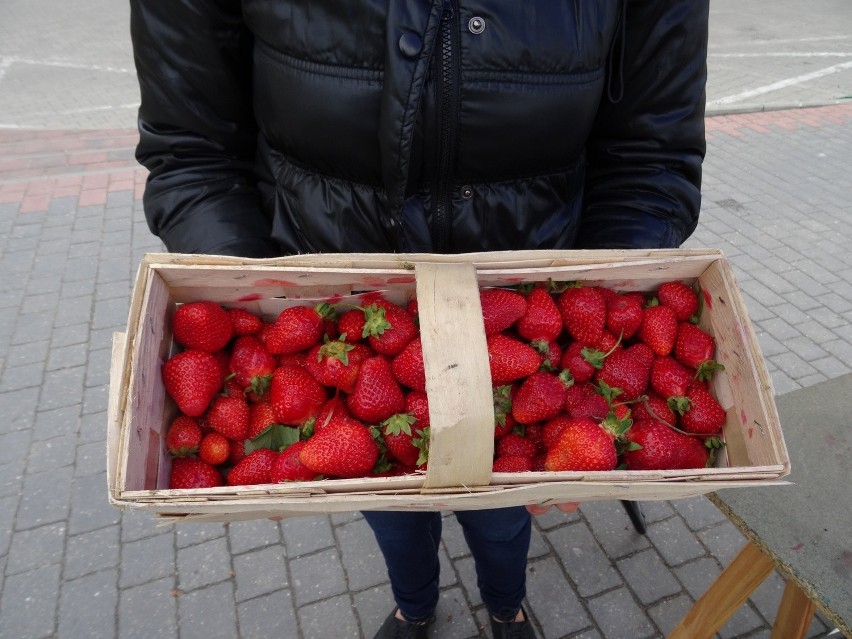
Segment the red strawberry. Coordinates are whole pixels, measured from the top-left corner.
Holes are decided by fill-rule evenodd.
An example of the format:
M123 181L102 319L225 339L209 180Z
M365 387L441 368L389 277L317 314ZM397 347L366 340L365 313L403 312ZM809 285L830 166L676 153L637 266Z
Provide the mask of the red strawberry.
M558 439L564 428L571 424L574 418L566 415L561 415L545 422L542 428L542 443L546 451L551 449Z
M668 404L667 400L656 394L652 393L639 402L634 405L632 411L632 416L635 421L651 419L664 422L672 426L677 425L677 418L674 412Z
M558 438L548 451L545 458L545 471L578 471L611 470L616 469L618 458L613 437L592 420L587 418L578 418L573 420L563 428Z
M197 458L191 457L173 458L169 480L169 489L192 489L217 487L222 485L222 477L219 471L211 465Z
M198 451L199 458L209 464L215 466L226 463L230 455L230 440L220 433L214 432L207 432L201 441Z
M255 437L272 424L278 423L272 403L266 401L250 404L249 409L249 422L245 439L251 439Z
M574 418L587 417L597 420L601 420L605 418L609 411L609 405L606 399L598 391L596 386L590 383L585 383L569 387L566 391L565 395L564 410L567 416Z
M582 384L592 379L596 372L602 367L606 354L598 349L585 345L578 341L572 341L565 350L562 356L561 363L561 368L568 370L575 384Z
M325 323L325 318L330 312L331 307L326 304L320 304L313 308L306 306L296 306L287 308L280 313L266 335L265 344L272 354L291 354L308 349L320 342L324 333Z
M231 440L240 441L246 439L248 433L250 409L244 398L237 396L218 396L213 401L206 415L207 424L213 431L218 432Z
M495 453L497 457L509 455L521 455L531 458L539 452L535 442L528 438L517 433L509 433L500 439L495 443Z
M355 416L367 423L376 424L403 410L405 405L405 401L403 393L393 374L390 363L380 355L366 360L362 363L354 391L347 398L347 406Z
M500 439L510 432L514 427L516 423L511 414L513 388L511 385L493 386L493 401L495 420L495 439Z
M264 325L263 320L257 315L249 311L238 308L230 308L226 310L229 315L235 335L239 336L248 335L255 335L261 332Z
M229 440L230 444L230 451L227 463L232 466L237 464L246 455L245 448L245 441L239 441Z
M212 353L224 348L233 335L233 327L228 313L217 303L210 301L199 301L182 304L176 308L172 321L172 329L174 340L186 349L200 350Z
M411 316L404 308L385 300L378 300L364 308L365 320L364 331L370 345L376 353L391 357L401 352L409 342L419 334L419 330Z
M480 299L486 336L499 333L509 328L522 318L527 311L527 299L518 292L503 288L487 288L480 290Z
M563 321L564 327L573 338L587 345L595 345L599 341L606 322L606 299L596 287L582 286L575 288L569 288L560 295L557 302Z
M273 462L270 471L270 483L279 483L289 481L310 481L318 478L318 474L304 466L299 459L301 452L308 442L305 441L298 441L289 445L286 449L279 453Z
M327 390L304 368L296 366L281 366L274 371L270 389L270 400L278 423L286 425L301 426L312 418L316 417L328 399Z
M515 328L518 334L527 341L541 341L548 342L556 340L561 334L563 327L562 317L555 301L550 293L543 286L536 286L526 295L526 312L518 321Z
M668 426L656 420L636 420L626 434L626 438L633 443L623 455L623 460L629 470L655 470L674 469L678 468L682 448L690 437L677 432Z
M338 319L337 325L339 334L344 338L347 343L356 343L364 341L367 337L364 333L365 319L365 315L362 309L358 308L344 312Z
M694 375L674 358L668 356L656 358L651 368L650 379L651 386L656 393L666 399L685 395L687 388L692 381Z
M641 296L616 295L607 302L607 313L606 328L616 336L620 336L622 340L628 340L635 335L642 323L644 314L643 305L640 301Z
M653 359L653 353L649 347L642 343L636 343L626 348L615 351L606 358L601 369L595 375L596 381L603 382L611 388L618 389L622 392L617 395L618 401L631 401L636 399L644 393L647 388Z
M313 433L331 423L335 420L342 417L352 419L352 415L347 407L345 402L340 395L335 395L325 403L320 411L316 416L313 426Z
M412 415L416 420L415 425L416 429L420 430L429 427L430 423L430 419L428 401L428 397L425 392L417 391L412 391L407 394L405 400L405 412Z
M687 321L695 314L698 308L698 297L694 290L682 282L676 281L666 282L659 285L656 296L660 305L668 306L674 311L676 318L680 321Z
M277 366L277 358L269 352L263 342L255 336L249 335L236 338L232 349L229 364L229 369L234 375L234 379L241 389L257 397L264 395L268 390L273 371Z
M192 417L197 417L203 414L214 397L222 387L222 376L219 363L213 355L207 352L198 350L187 350L173 356L164 363L162 371L163 382L167 393L175 400L181 412Z
M680 425L681 429L689 433L704 435L713 435L718 433L726 422L726 412L714 396L699 383L692 383L686 390L685 397L688 402L688 408L681 413Z
M536 454L539 454L544 451L543 434L543 424L539 423L531 424L525 425L523 431L526 438L534 443L536 447Z
M397 413L381 423L381 431L390 456L406 466L416 467L425 463L427 459L423 444L418 445L414 442L422 442L421 429L415 428L416 420L413 416L403 413Z
M505 455L495 458L492 465L492 472L525 472L533 470L533 458L522 455Z
M665 356L670 354L674 347L677 333L678 322L673 310L669 307L660 305L645 307L642 322L637 333L638 339L649 346L657 356Z
M503 385L526 377L537 371L541 361L538 353L534 348L518 340L503 334L498 334L487 337L487 348L489 356L489 365L493 385Z
M554 341L534 341L529 344L540 354L540 369L546 371L554 372L560 370L560 365L562 358L561 348L558 342Z
M340 419L315 433L306 443L299 456L300 462L315 473L337 477L350 478L367 476L371 472L379 457L379 449L368 428L354 420Z
M712 361L715 351L715 340L710 334L690 322L680 322L678 328L674 350L674 357L685 366L692 369L697 369L706 362Z
M701 439L696 437L688 437L684 444L679 457L678 466L679 469L685 469L702 468L707 467L710 460L710 452Z
M271 482L271 468L278 454L267 448L260 448L247 455L236 464L227 474L227 483L231 486L265 484Z
M363 349L341 340L331 340L327 339L322 345L316 345L309 350L305 362L306 368L321 385L338 389L346 393L351 393L354 389L359 369L362 362L367 356Z
M174 456L179 457L187 457L196 453L202 440L202 431L198 423L197 419L184 415L178 415L171 423L167 431L166 438L166 446L169 453Z
M408 388L419 391L426 391L426 377L423 359L422 344L420 337L416 337L397 355L393 359L391 363L394 375L398 382Z
M543 371L532 374L522 382L512 402L512 414L516 421L522 424L530 424L546 420L554 417L562 411L565 399L565 392L568 384L565 380L567 376L562 377Z

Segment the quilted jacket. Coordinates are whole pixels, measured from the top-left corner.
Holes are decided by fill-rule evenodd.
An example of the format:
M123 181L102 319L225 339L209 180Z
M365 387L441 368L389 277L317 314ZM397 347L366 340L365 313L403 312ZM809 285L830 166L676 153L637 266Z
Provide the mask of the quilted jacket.
M695 228L700 204L701 164L705 153L704 128L708 0L131 0L131 32L141 95L137 158L150 172L143 203L149 226L171 251L262 257L306 252L393 251L454 252L529 249L678 247Z

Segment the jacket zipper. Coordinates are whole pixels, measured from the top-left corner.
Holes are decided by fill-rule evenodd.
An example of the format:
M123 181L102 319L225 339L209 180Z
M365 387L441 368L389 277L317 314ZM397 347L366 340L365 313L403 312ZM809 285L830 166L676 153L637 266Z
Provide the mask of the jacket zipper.
M449 252L451 242L452 178L454 171L456 141L458 121L459 80L458 63L454 54L458 49L456 42L458 35L453 23L454 9L452 0L444 0L444 10L441 21L439 39L439 60L437 78L437 104L439 111L439 143L435 190L433 224L433 241L437 252Z

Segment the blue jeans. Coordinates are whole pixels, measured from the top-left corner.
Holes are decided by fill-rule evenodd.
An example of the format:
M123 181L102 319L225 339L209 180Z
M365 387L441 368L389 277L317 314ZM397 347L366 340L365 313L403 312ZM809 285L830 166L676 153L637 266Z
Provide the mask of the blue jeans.
M501 620L512 620L520 608L525 592L527 558L531 533L531 518L524 506L498 509L459 511L455 513L475 562L478 585L482 599L490 613ZM438 548L442 529L441 513L435 512L413 512L369 511L362 514L373 530L386 563L395 601L404 617L410 621L425 620L434 613L439 597L439 570Z

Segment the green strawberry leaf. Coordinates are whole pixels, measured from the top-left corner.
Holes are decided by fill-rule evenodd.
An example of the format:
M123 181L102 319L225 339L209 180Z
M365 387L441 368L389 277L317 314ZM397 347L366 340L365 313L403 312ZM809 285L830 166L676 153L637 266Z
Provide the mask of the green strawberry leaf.
M300 433L299 429L279 424L270 424L255 437L245 442L244 447L246 455L259 449L266 448L278 452L282 451L300 439Z

